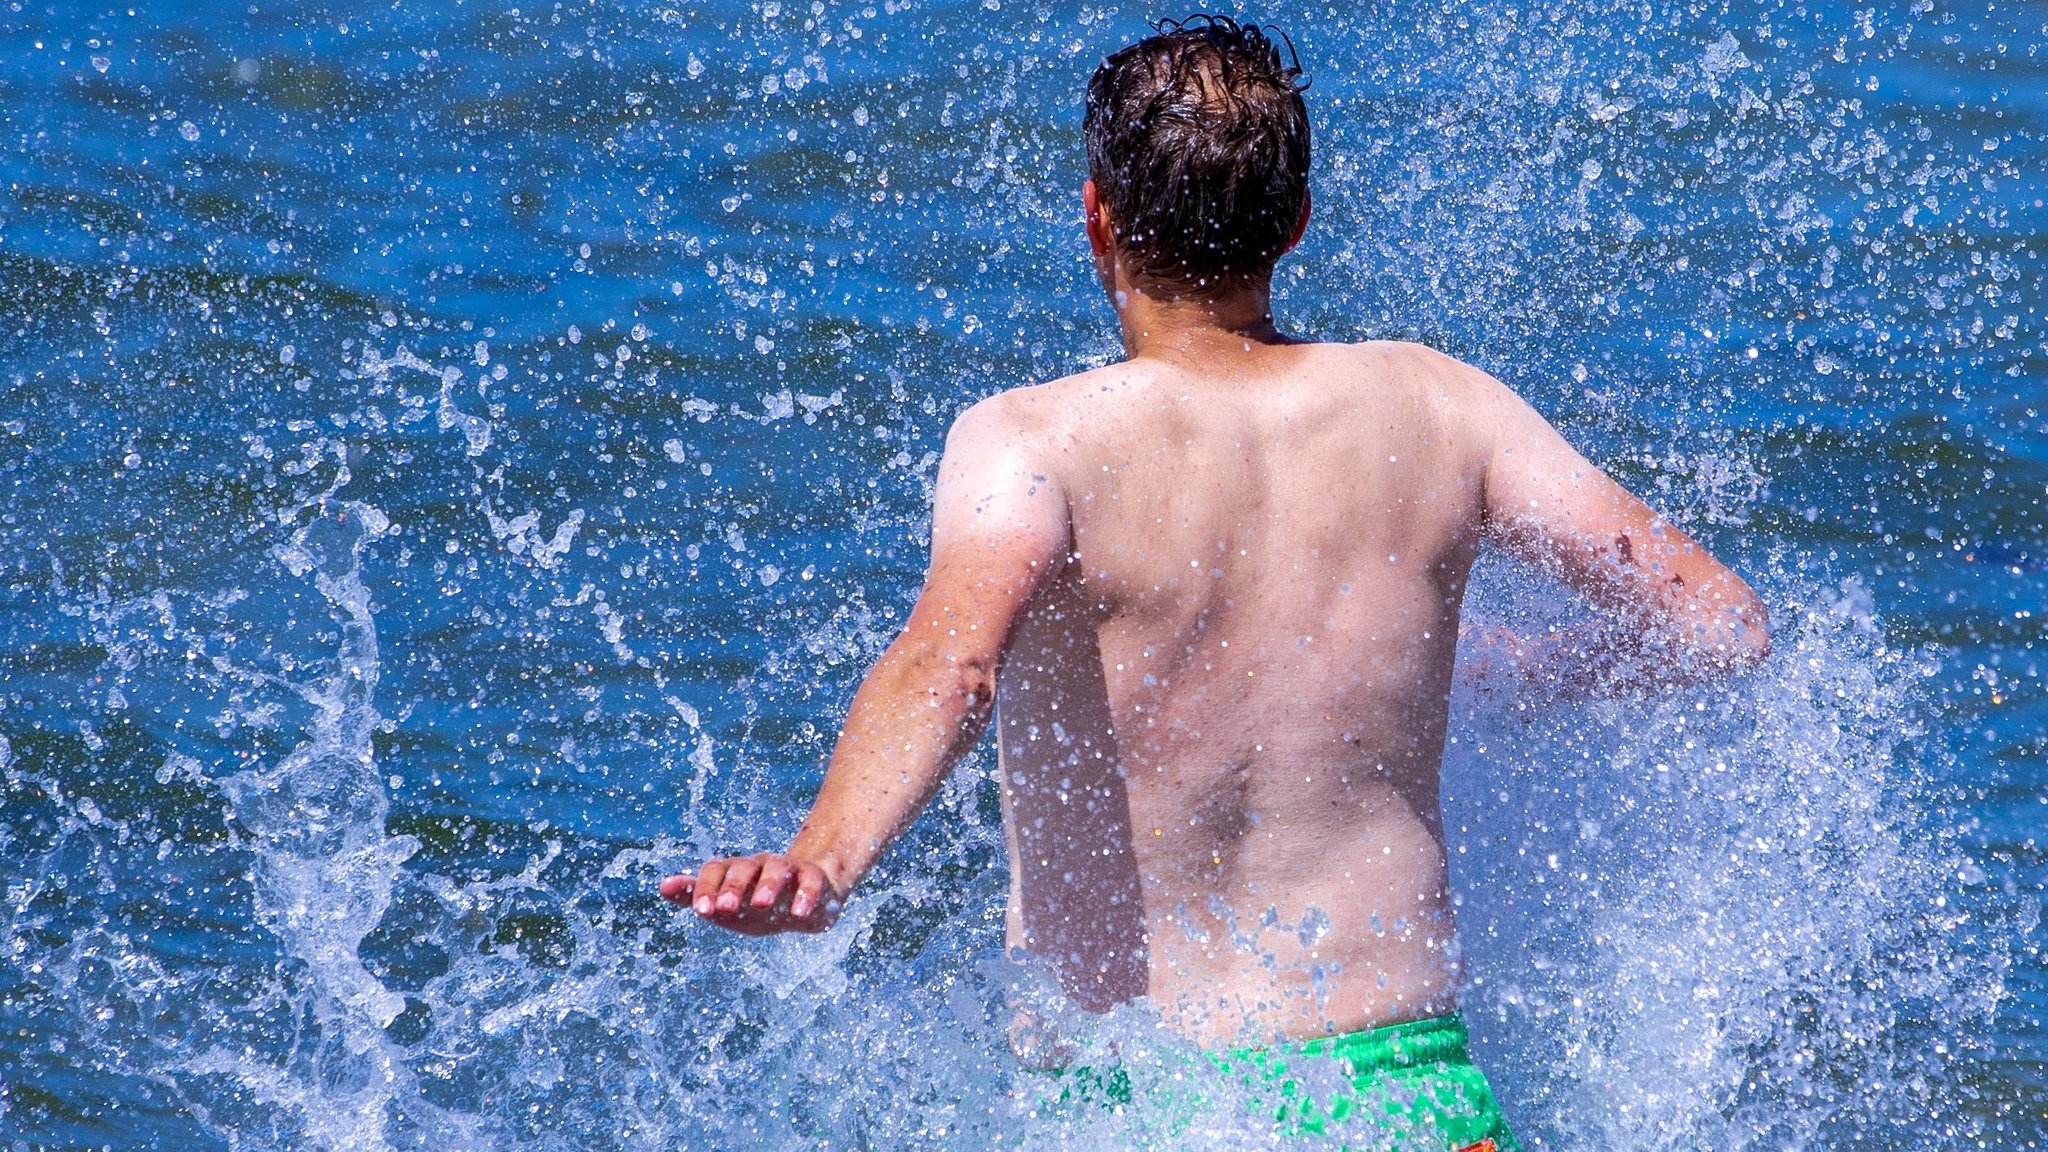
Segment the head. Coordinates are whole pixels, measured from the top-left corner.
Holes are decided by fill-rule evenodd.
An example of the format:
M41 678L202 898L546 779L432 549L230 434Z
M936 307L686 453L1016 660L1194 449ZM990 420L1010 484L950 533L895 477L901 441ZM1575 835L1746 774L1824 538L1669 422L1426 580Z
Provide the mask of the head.
M1263 28L1220 17L1198 16L1157 24L1157 34L1112 54L1089 80L1084 128L1088 150L1090 236L1100 260L1116 262L1131 284L1143 292L1195 298L1218 297L1269 281L1275 261L1298 241L1307 215L1310 138L1299 62L1286 38L1287 60Z

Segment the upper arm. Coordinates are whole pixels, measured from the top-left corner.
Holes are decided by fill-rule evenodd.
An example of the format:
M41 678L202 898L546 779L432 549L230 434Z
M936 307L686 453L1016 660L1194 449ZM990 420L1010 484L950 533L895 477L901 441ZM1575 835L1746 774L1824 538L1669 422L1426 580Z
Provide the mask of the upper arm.
M948 437L934 493L931 566L905 634L918 650L977 665L991 675L1024 606L1045 579L1063 565L1071 547L1066 496L1042 461L1043 439L1011 418L1004 403L985 401L959 416Z
M1487 378L1482 402L1488 446L1484 508L1491 537L1511 552L1557 575L1599 605L1662 625L1670 639L1723 660L1749 662L1767 650L1768 632L1764 607L1747 584L1700 545L1582 456L1537 412L1504 386Z

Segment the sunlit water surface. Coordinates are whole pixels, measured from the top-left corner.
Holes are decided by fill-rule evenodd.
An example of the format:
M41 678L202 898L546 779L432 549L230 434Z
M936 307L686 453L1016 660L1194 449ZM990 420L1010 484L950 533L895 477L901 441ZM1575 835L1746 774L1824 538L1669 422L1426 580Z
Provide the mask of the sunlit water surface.
M1102 363L1116 348L1078 237L1079 85L1152 12L1021 3L156 3L88 12L49 1L0 5L0 1117L10 1147L381 1149L1264 1146L1274 1139L1228 1091L1195 1115L1148 1107L1186 1067L1137 1013L1072 1021L1089 1045L1119 1041L1139 1093L1122 1111L1067 1103L1007 1054L1007 1003L1040 987L1001 956L1002 850L989 754L972 758L830 936L768 943L715 936L653 898L654 881L710 852L780 845L797 823L856 679L905 612L923 564L926 495L950 416L989 391ZM1772 663L1733 685L1648 699L1560 703L1498 679L1461 688L1445 788L1478 1054L1533 1147L1569 1149L2042 1148L2048 1123L2048 962L2042 958L2048 352L2041 312L2048 18L2038 4L1351 4L1287 17L1314 79L1316 223L1276 284L1281 311L1305 334L1422 339L1517 385L1591 454L1754 577L1781 629ZM1486 564L1469 618L1535 628L1577 611L1551 587Z

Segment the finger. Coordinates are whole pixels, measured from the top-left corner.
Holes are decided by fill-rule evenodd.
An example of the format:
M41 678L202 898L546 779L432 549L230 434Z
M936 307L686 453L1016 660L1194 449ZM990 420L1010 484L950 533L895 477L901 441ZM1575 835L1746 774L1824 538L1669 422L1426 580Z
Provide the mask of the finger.
M673 903L687 904L695 884L695 876L688 874L680 874L666 878L660 885L659 892L662 898Z
M788 881L791 871L790 863L784 857L770 856L762 862L761 872L753 887L750 904L756 908L766 908L774 906L779 899Z
M801 920L809 918L821 902L825 886L825 878L822 870L815 865L805 864L798 867L796 878L796 889L790 908L792 917Z
M700 916L709 916L715 911L715 895L725 875L730 860L710 860L700 867L694 886L694 909Z
M746 892L760 871L760 862L758 858L749 857L731 861L717 890L715 901L717 912L736 912L742 908Z

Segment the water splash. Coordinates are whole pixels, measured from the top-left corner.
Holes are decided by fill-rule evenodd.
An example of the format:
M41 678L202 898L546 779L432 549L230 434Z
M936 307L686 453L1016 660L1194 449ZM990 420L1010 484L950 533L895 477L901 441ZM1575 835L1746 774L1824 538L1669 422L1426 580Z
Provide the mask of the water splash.
M400 1052L385 1033L406 1003L363 964L357 950L389 909L399 868L419 846L416 840L386 834L389 803L371 745L380 720L375 703L379 651L368 591L359 574L364 547L389 527L379 510L358 502L322 503L308 510L308 520L278 552L277 559L293 577L310 577L339 624L340 640L330 675L296 689L313 710L307 740L274 765L251 768L219 780L249 859L254 916L304 972L307 1042L278 1065L205 1050L185 1065L188 1073L227 1075L288 1118L296 1141L325 1150L393 1148L385 1133L401 1096L418 1090L402 1076Z
M418 4L333 24L155 14L5 25L13 152L0 361L4 693L0 691L0 1141L172 1147L1243 1147L1271 1140L1229 1090L1198 1118L1069 1102L1007 1054L1018 974L1000 961L1001 849L986 762L964 769L833 937L763 945L706 936L651 898L653 879L713 851L782 841L807 797L851 681L895 628L914 580L934 449L950 412L1000 382L1046 379L1114 354L1073 224L1075 85L1136 13L972 5L719 3L655 11L601 2L576 19ZM1283 309L1319 335L1418 335L1500 371L1634 486L1766 577L1785 628L1776 664L1727 693L1566 707L1497 685L1476 694L1448 784L1482 1052L1520 1122L1552 1148L1938 1147L2037 1138L2039 1111L2038 761L2039 453L2040 265L2021 226L2041 196L2020 9L1652 6L1638 19L1588 21L1578 6L1440 4L1348 12L1299 37L1316 73L1318 222L1276 286ZM1085 1058L1125 1061L1143 1094L1172 1100L1181 1068L1136 1013L1063 1021ZM1541 622L1542 592L1496 582L1474 621ZM1945 791L1957 780L2008 781L1982 805ZM1838 579L1852 571L1883 596L1887 620Z
M1923 808L1941 802L1943 746L1922 721L1932 659L1885 645L1868 593L1855 581L1830 591L1792 580L1776 611L1777 652L1766 667L1727 687L1562 708L1482 684L1464 699L1472 715L1447 766L1447 813L1465 841L1454 858L1465 907L1461 917L1478 989L1470 1010L1505 1070L1510 1099L1565 1148L1825 1148L1879 1140L1886 1147L1947 1147L1980 1131L1986 1116L1967 1075L2004 994L2011 942L2033 929L2025 903L1966 910L1961 898L1972 864L1950 835L1929 826ZM1476 621L1514 617L1547 600L1542 589L1508 581L1477 591Z

